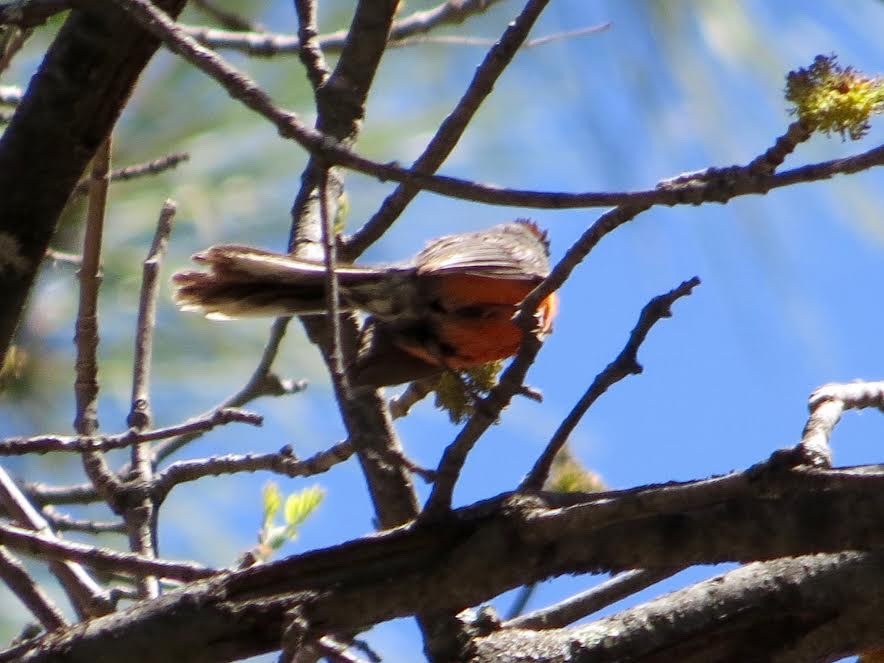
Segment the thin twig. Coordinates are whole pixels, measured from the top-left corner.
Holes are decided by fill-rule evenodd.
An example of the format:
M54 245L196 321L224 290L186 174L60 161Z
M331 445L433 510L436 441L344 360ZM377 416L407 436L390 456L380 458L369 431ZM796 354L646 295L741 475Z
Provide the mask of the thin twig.
M622 206L631 209L652 205L699 204L705 202L725 202L737 196L766 193L774 189L799 183L827 179L837 174L849 174L884 164L884 145L850 157L814 164L768 176L756 176L743 167L711 169L703 176L684 181L663 183L655 189L630 192L592 192L574 193L511 189L450 177L421 173L399 166L395 162L381 163L360 156L341 143L306 125L293 112L279 108L257 84L214 53L191 38L166 15L146 0L112 0L127 11L171 50L214 79L234 98L271 122L282 136L294 140L307 150L332 164L343 166L385 181L393 180L450 197L503 206L555 209Z
M100 270L103 231L106 209L111 147L111 140L107 137L96 150L92 165L84 239L82 264L78 272L80 287L79 303L74 341L76 349L75 380L76 414L73 427L80 436L94 436L98 428L97 408L99 387L97 377L98 372L97 351L99 341L97 319L98 293L102 278ZM117 511L117 498L121 490L121 482L110 469L103 454L94 450L85 450L82 455L82 463L87 476L101 496L113 510Z
M121 521L99 521L79 519L74 518L57 510L51 505L47 505L42 508L42 514L54 531L74 531L92 534L115 533L126 533L126 524Z
M391 416L395 419L407 416L412 407L432 393L438 382L438 377L433 377L412 381L401 394L390 399L388 406Z
M85 618L107 614L114 609L105 592L80 565L73 562L49 560L49 569L58 579L79 616ZM2 467L0 467L0 503L11 518L48 538L54 536L46 521L22 493Z
M563 628L586 616L598 611L614 603L673 575L683 569L675 568L672 569L634 570L620 573L595 587L566 599L552 606L510 619L502 624L502 628L519 628L535 630L558 628Z
M296 458L288 446L278 453L256 454L232 454L195 460L179 461L171 464L156 476L151 485L150 489L157 503L161 503L172 488L182 483L194 481L206 477L247 472L268 471L291 477L308 476L326 472L333 466L350 458L354 451L350 441L344 441L303 460Z
M183 30L200 43L215 49L231 49L244 52L250 55L267 57L279 54L297 52L301 46L301 41L297 36L263 31L258 32L226 31L194 26L182 26ZM390 39L394 41L404 39L410 36L428 32L441 25L461 23L471 16L483 12L502 0L463 0L456 2L446 0L431 8L416 12L394 22L390 31ZM318 45L324 52L335 53L342 51L350 32L346 30L341 30L318 37Z
M55 262L69 265L79 267L82 265L82 256L80 255L56 250L51 248L46 250L46 258Z
M47 631L65 627L67 623L60 611L37 583L28 573L25 568L4 546L0 546L0 577L10 590L28 609L40 622Z
M167 200L164 204L160 214L152 244L144 264L135 342L131 409L126 423L141 433L150 426L152 417L150 407L149 391L153 341L153 334L156 324L156 310L159 291L159 268L168 243L176 210L175 202ZM149 472L149 454L144 452L143 443L136 443L133 447L133 468L136 473Z
M332 220L329 212L328 187L329 171L324 166L319 165L319 200L321 231L326 280L325 295L325 304L329 313L327 317L328 339L327 354L330 360L329 365L332 380L339 398L350 399L349 381L344 368L341 331L339 283L336 267L337 259L337 245Z
M127 422L132 429L142 432L151 425L150 388L150 374L152 362L153 335L156 324L156 310L159 291L159 270L171 233L176 207L174 201L166 200L160 213L153 241L144 264L135 342L131 407ZM157 554L157 508L150 496L146 495L135 503L128 504L123 514L128 530L131 551L149 558L155 558ZM131 470L128 481L144 484L151 481L153 473L152 455L148 441L138 441L131 446ZM159 584L156 577L146 576L138 579L139 594L143 598L154 598L159 595Z
M390 46L398 48L425 45L445 45L477 47L492 47L495 43L494 39L456 35L423 35L398 40L391 42ZM522 49L529 49L546 45L550 43L596 34L610 28L610 23L601 24L572 30L555 33L527 41L522 45Z
M108 179L112 182L121 182L145 176L158 174L176 167L181 163L190 159L190 154L186 152L175 152L144 163L136 164L109 171ZM89 179L87 178L77 184L72 195L85 195L89 189Z
M136 443L177 438L188 435L201 434L216 427L235 422L245 423L259 427L263 421L263 417L254 413L234 408L222 408L202 416L177 425L145 431L130 430L124 433L113 435L89 436L42 436L27 438L8 438L0 441L0 456L49 453L53 451L76 452L106 451L128 447Z
M0 524L0 544L42 558L73 561L98 569L125 573L137 576L143 576L147 574L189 582L218 575L219 571L194 563L151 559L136 554L124 553L103 548L50 538L38 533L13 526Z
M298 36L300 47L298 51L299 58L306 70L308 78L315 92L319 90L329 77L329 69L322 52L318 39L316 8L316 0L295 0L295 8L297 13L299 25Z
M640 374L643 370L637 356L638 351L651 329L661 319L671 317L671 307L678 299L689 295L700 282L699 278L694 277L668 292L652 299L642 310L637 323L631 332L627 343L618 355L602 372L598 374L590 386L561 423L532 469L522 482L518 490L522 492L530 492L540 490L546 481L551 467L556 456L566 443L570 435L594 402L612 386L628 376Z
M85 483L70 485L58 486L36 482L19 481L18 483L21 487L21 492L33 503L40 506L55 504L86 504L101 501L92 483Z
M107 178L110 156L110 142L105 140L96 152L89 181L89 201L83 247L82 263L79 271L80 289L79 307L76 324L75 342L77 351L75 391L76 399L76 415L74 426L78 433L85 436L92 435L98 430L97 410L97 399L99 388L97 381L97 350L98 342L97 313L98 291L102 277L100 273L101 249L107 192Z
M481 105L491 92L497 80L516 55L542 11L548 5L548 0L530 0L517 17L507 28L499 40L492 46L479 66L461 98L440 126L422 153L411 166L411 171L429 174L434 173L452 152ZM399 184L393 192L385 198L377 212L350 238L345 249L346 260L353 261L385 233L419 192L419 188L406 184Z

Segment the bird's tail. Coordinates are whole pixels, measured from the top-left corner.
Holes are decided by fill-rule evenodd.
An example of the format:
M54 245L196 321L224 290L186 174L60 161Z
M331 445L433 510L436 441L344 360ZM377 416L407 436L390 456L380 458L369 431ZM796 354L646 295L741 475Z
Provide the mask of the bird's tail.
M327 312L325 291L327 280L325 264L295 258L291 256L238 245L218 245L194 256L195 261L208 268L208 271L185 270L177 273L172 277L175 288L174 299L182 310L197 311L210 318L221 319L244 317L321 314ZM345 266L335 268L340 286L340 311L364 307L364 300L379 296L377 291L386 289L385 283L390 280L391 270L379 268Z

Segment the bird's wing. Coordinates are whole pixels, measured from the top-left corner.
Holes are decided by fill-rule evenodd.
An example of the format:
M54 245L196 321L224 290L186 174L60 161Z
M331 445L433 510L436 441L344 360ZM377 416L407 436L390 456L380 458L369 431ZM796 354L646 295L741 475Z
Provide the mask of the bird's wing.
M454 273L479 277L539 281L549 273L549 251L545 236L532 222L521 220L496 226L484 231L447 236L434 240L416 256L415 263L419 274L441 275Z

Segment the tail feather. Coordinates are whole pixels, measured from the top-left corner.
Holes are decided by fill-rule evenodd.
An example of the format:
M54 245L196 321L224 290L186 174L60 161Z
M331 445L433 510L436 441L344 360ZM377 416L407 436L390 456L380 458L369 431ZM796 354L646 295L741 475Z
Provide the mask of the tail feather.
M174 299L182 310L200 312L210 318L218 319L263 316L322 314L326 312L325 289L327 276L324 264L238 245L218 245L194 256L195 261L207 267L209 271L181 271L172 276L175 287ZM339 306L342 311L361 307L366 292L376 288L387 279L388 272L384 270L344 266L335 268L342 291Z

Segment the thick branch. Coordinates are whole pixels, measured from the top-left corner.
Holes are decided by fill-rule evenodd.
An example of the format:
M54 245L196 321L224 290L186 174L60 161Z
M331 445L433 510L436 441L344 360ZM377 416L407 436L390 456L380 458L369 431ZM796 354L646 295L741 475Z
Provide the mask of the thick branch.
M363 628L388 619L432 611L455 611L477 604L515 586L563 574L765 559L853 549L870 549L884 544L884 533L879 526L884 516L884 478L879 467L875 473L830 481L826 470L808 473L744 473L720 479L590 495L505 496L454 512L447 520L405 527L330 548L235 572L140 605L123 613L91 622L89 631L42 638L21 661L103 661L83 657L102 651L101 643L125 641L140 657L131 661L167 661L186 651L189 661L209 661L248 656L277 648L286 612L298 604L312 635ZM830 563L831 582L857 577L849 564L873 564L880 578L882 560L877 556L847 556L845 577ZM851 584L843 590L879 594L877 583Z
M131 93L138 76L158 46L158 40L134 24L120 11L109 3L83 3L83 8L72 11L52 44L10 123L0 139L0 265L0 289L4 294L0 304L0 362L5 356L32 284L55 229L57 220L71 193L97 148L106 138ZM157 6L176 16L185 0L158 0Z
M883 644L884 608L879 580L884 570L884 557L879 553L846 553L837 555L819 555L752 564L593 623L573 629L539 631L500 631L474 641L475 651L470 663L494 663L503 660L513 663L526 663L542 660L546 663L571 663L575 661L653 663L676 661L683 663L744 663L750 661L800 662L835 660ZM840 632L818 637L829 626L840 626ZM853 629L845 628L851 620Z

